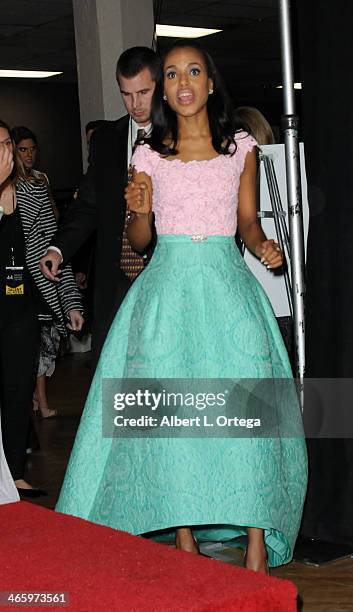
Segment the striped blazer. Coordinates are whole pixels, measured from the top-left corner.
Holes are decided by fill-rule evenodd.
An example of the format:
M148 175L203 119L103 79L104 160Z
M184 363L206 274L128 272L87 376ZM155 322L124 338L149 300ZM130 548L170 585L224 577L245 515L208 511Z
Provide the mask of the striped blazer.
M47 186L44 182L36 181L26 181L21 179L17 182L16 189L17 204L19 211L25 239L26 263L29 271L41 296L52 314L44 313L38 314L41 321L52 320L59 332L63 335L67 334L66 326L68 312L73 309L82 310L82 303L80 293L75 282L71 267L68 263L61 274L61 281L57 284L50 281L43 276L39 267L39 260L46 251L57 228L56 222Z

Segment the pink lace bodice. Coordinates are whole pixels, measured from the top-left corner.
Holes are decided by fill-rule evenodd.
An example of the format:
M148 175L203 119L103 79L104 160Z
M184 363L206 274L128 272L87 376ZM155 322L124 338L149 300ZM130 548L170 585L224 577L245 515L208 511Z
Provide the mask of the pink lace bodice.
M234 236L236 231L239 182L244 166L246 154L256 145L256 141L244 132L240 132L235 135L237 149L234 155L220 155L210 160L184 162L178 159L170 160L163 158L147 145L138 145L131 161L137 172L144 172L151 177L153 188L153 210L155 214L156 229L158 234L219 235Z

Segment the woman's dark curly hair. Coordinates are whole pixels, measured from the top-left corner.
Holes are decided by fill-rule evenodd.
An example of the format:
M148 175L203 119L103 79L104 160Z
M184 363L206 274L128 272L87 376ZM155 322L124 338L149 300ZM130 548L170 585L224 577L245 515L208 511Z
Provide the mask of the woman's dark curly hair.
M234 136L236 131L243 129L242 123L233 110L226 88L222 79L211 56L204 49L194 42L187 42L180 40L172 48L168 49L164 55L160 72L156 80L156 87L152 102L151 119L153 127L151 137L146 140L152 149L164 156L170 156L177 155L178 130L177 115L169 106L167 102L163 100L164 82L163 66L169 53L175 49L182 48L194 48L201 54L207 69L208 76L213 82L213 94L208 97L207 108L213 147L219 154L234 154L237 148ZM233 151L229 152L232 144ZM171 142L167 146L166 141Z

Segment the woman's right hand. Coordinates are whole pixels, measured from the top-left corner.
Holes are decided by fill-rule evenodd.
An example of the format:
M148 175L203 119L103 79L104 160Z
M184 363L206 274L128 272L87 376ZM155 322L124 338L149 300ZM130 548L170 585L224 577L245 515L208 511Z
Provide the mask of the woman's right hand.
M151 228L153 219L152 210L152 182L150 176L144 172L134 172L131 181L125 190L125 197L127 205L127 210L133 214L133 218L129 222L127 229L127 237L132 247L138 252L143 253L152 239L152 232Z
M2 143L0 143L0 186L8 178L12 171L14 165L13 156L12 152L9 147Z
M151 211L152 207L151 199L147 183L143 181L141 182L136 182L132 181L125 189L125 196L127 207L129 211L137 214L144 214L148 215Z

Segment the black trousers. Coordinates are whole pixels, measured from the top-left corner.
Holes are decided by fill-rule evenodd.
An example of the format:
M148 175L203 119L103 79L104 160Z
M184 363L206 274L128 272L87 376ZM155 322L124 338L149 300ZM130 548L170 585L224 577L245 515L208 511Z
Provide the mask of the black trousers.
M37 316L35 312L30 311L15 320L4 320L0 318L0 396L2 432L4 451L12 476L14 480L23 478L26 456L26 447L34 389L37 374L40 340L40 328Z
M111 307L110 314L102 318L96 315L93 320L92 329L92 361L91 365L92 369L92 376L93 376L105 341L112 323L128 290L131 285L131 281L125 276L120 281L116 289L115 297ZM95 299L97 300L97 295Z
M110 321L103 323L97 323L93 322L92 331L92 346L91 348L92 352L91 356L92 360L91 359L92 377L99 361L100 354L110 327Z

